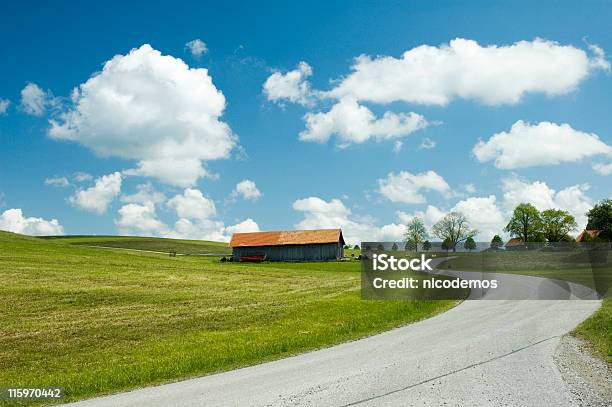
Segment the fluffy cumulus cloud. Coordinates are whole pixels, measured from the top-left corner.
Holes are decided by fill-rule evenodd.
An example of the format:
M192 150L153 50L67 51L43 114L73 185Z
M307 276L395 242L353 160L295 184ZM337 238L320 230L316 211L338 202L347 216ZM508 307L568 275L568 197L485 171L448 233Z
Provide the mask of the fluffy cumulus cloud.
M164 236L168 231L166 225L158 219L154 205L149 202L141 204L133 203L122 206L118 212L119 217L115 221L121 235L151 236Z
M70 198L70 202L80 209L100 214L105 213L112 201L120 194L122 181L121 173L116 172L111 174L102 176L96 180L94 185L86 189L76 191Z
M356 100L349 98L343 98L327 112L313 113L309 112L304 117L306 124L306 129L299 134L300 140L317 142L322 143L328 141L332 135L336 135L338 139L338 144L342 147L355 143L362 143L370 139L382 140L403 137L428 126L427 120L422 116L413 112L407 113L399 113L387 112L378 119L371 110L364 106L358 104Z
M549 187L545 182L539 181L530 182L514 176L503 180L502 185L505 209L510 213L517 205L524 202L531 203L539 210L555 208L567 211L575 217L578 224L578 228L581 229L585 227L587 222L586 213L593 205L593 200L586 194L589 188L589 184L575 185L557 191Z
M607 164L597 163L599 164L594 164L592 167L595 171L602 175L608 175L612 174L612 163Z
M257 201L262 195L261 191L257 187L255 182L247 179L239 182L232 193L233 198L241 197L246 200Z
M123 195L121 196L120 200L125 203L135 203L146 204L144 203L160 204L166 201L166 196L162 193L156 190L150 182L146 182L148 183L140 184L136 187L137 191L131 194Z
M174 209L179 217L182 218L197 220L202 220L210 218L216 215L216 206L212 200L204 196L200 190L187 188L184 191L182 195L177 195L168 201L168 207Z
M42 116L48 108L57 107L58 105L58 100L53 96L51 92L42 90L36 83L28 83L21 91L21 101L20 106L21 110L30 115L37 116Z
M195 39L186 43L185 46L190 52L193 56L197 58L208 52L208 48L205 42L200 39Z
M340 199L333 199L326 201L318 197L310 197L296 200L293 204L293 209L303 214L303 219L294 226L299 229L330 229L341 228L343 232L344 237L348 244L357 244L363 241L401 241L405 232L405 226L401 223L392 223L380 226L377 226L374 219L354 215L350 209L346 207Z
M436 191L448 197L452 192L450 187L443 177L439 175L434 171L430 171L414 174L407 171L402 171L397 174L390 172L386 178L378 180L379 189L378 190L380 194L392 202L396 202L412 204L425 203L426 200L421 191L426 190Z
M356 58L351 73L340 81L326 96L335 98L352 97L358 100L379 103L388 103L400 101L430 105L445 105L458 98L475 100L488 105L511 104L518 103L526 93L539 93L551 96L565 94L572 91L594 70L610 70L610 65L601 49L595 46L589 46L590 53L579 48L541 39L517 42L511 45L492 45L484 46L473 40L459 38L439 46L422 45L406 51L400 58L388 56L373 57L362 55Z
M120 233L129 235L158 236L174 238L222 241L228 241L233 233L259 231L259 226L253 219L249 218L232 225L226 226L224 222L217 218L216 206L212 200L204 195L200 190L189 188L167 201L166 206L174 211L177 219L173 226L169 226L160 220L157 215L155 205L161 198L149 185L143 184L135 194L123 198L124 202L133 201L119 208L118 217L115 221Z
M459 201L450 211L459 212L465 215L469 222L471 227L477 229L478 233L475 239L481 241L490 241L495 234L501 234L503 229L507 223L507 218L497 204L497 199L493 194L486 197L472 197Z
M42 218L30 217L24 217L22 209L6 209L0 216L0 230L29 235L63 235L64 231L63 227L57 219L46 220Z
M76 141L102 156L115 156L138 161L138 168L126 173L155 177L165 183L185 187L195 184L198 178L207 174L204 165L206 161L227 158L236 143L236 138L227 124L220 120L225 108L225 97L215 86L205 68L190 68L180 59L165 55L146 44L130 51L127 55L117 55L105 63L103 69L73 91L71 107L60 115L59 120L50 120L49 135L56 139Z
M5 115L10 105L10 101L8 99L4 99L0 98L0 115Z
M301 61L294 70L284 73L277 71L273 73L268 77L263 86L263 91L268 100L279 103L287 101L308 106L314 103L315 94L312 90L307 78L312 75L312 68L308 63Z
M484 162L494 160L495 166L502 169L511 169L579 161L587 157L601 154L612 156L612 148L599 139L596 134L582 132L574 129L568 124L557 124L549 122L541 122L537 124L531 124L519 120L512 127L509 132L501 132L494 135L487 141L480 141L473 147L473 153L480 162Z

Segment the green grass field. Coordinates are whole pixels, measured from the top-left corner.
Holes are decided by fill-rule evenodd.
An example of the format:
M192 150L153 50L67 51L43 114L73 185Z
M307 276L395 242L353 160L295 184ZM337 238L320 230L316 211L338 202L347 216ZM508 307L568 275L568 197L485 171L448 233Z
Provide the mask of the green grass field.
M71 244L70 239L39 239L0 232L0 275L3 283L0 287L0 386L64 386L67 401L231 369L330 345L372 334L434 315L453 306L455 301L364 301L360 299L359 262L237 264L219 262L218 258L189 256L170 257L162 254L85 247ZM110 241L122 240L109 236Z
M181 254L230 254L231 250L226 243L206 241L188 240L142 237L106 236L54 236L42 238L47 240L74 245L139 250L159 252L167 253L174 252Z

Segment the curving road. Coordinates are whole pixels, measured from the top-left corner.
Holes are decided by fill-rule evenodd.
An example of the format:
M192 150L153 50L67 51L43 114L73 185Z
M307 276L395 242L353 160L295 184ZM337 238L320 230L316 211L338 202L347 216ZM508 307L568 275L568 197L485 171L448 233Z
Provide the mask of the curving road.
M538 300L544 298L596 298L593 292L580 285L526 276L496 274L502 288L522 293L525 300L489 300L467 301L441 315L367 338L281 360L209 376L78 402L75 406L332 406L500 406L572 406L577 405L565 385L553 360L553 355L561 337L594 312L600 305L600 300ZM504 298L504 292L489 293L487 298ZM473 273L457 272L461 277L469 278Z

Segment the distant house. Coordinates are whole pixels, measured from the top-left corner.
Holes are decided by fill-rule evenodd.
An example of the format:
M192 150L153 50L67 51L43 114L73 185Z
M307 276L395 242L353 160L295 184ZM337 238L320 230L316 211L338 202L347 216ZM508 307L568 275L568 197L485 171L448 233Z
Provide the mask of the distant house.
M505 248L508 250L512 250L516 249L521 248L524 246L523 239L521 238L512 238L505 244Z
M592 229L591 230L585 229L576 237L576 242L585 242L593 239L598 237L602 231L598 230Z
M341 229L322 229L320 230L305 230L239 233L234 233L229 244L232 249L232 257L234 261L251 261L255 260L278 261L316 261L335 260L343 257L343 247L345 243Z

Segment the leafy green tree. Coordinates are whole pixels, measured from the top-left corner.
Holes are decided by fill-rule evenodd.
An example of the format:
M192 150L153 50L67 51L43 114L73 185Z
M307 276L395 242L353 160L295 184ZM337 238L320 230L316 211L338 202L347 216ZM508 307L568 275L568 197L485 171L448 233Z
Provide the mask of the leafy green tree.
M448 240L451 246L450 247L455 253L456 249L456 245L461 242L466 240L467 238L475 236L477 232L475 229L471 229L466 217L462 214L458 212L451 212L435 224L432 229L434 235L443 240Z
M407 241L404 248L406 252L407 251L413 251L415 250L415 246L414 242L411 241Z
M454 247L452 242L449 238L445 238L447 239L444 239L441 245L441 247L442 249L447 251L447 252L452 248Z
M512 217L505 229L508 232L513 236L520 237L524 243L532 241L541 241L541 233L542 221L540 213L532 204L526 203L521 203L514 209Z
M354 245L353 249L356 250L360 250L360 249L359 245Z
M575 218L566 211L555 209L549 209L541 212L542 232L547 241L552 242L559 242L563 241L570 231L574 230L577 226Z
M608 240L612 240L612 199L606 199L600 202L599 202L590 210L587 213L588 220L586 228L590 230L593 229L601 231L599 237Z
M399 249L397 244L395 243L393 243L392 248L391 250L394 251L398 251L398 249Z
M405 240L412 243L412 246L415 251L418 251L418 244L422 242L427 236L427 230L425 226L423 221L418 217L413 217L408 223L406 227Z
M432 246L429 240L425 240L422 246L424 251L428 251L430 250Z
M500 249L503 245L504 242L503 241L499 235L495 235L491 241L490 247L495 250Z
M467 238L464 243L464 248L469 251L473 250L477 248L476 242L474 240L471 236Z
M377 250L382 251L386 250L385 249L383 244L378 244L377 249Z

